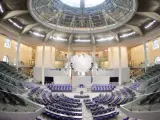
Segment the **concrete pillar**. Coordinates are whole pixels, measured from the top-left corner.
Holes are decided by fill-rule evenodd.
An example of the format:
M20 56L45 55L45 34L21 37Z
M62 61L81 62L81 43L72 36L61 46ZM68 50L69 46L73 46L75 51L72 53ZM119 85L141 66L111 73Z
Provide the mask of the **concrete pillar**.
M19 67L19 62L20 50L21 38L21 36L18 36L17 41L17 45L16 58L16 66L17 72Z
M94 44L93 49L92 55L93 59L93 65L97 64L96 63L96 55L95 57L96 51L96 46Z
M121 63L122 63L121 50L121 46L119 44L118 48L119 50L119 85L122 85L122 67Z
M143 41L144 51L145 61L144 59L145 64L144 68L145 66L145 71L147 71L148 61L148 53L146 43L146 41Z
M44 85L45 80L44 76L45 78L44 74L44 71L45 67L44 69L45 57L45 43L43 43L42 56L42 85Z
M72 46L68 45L68 59L70 63L71 55L71 47Z

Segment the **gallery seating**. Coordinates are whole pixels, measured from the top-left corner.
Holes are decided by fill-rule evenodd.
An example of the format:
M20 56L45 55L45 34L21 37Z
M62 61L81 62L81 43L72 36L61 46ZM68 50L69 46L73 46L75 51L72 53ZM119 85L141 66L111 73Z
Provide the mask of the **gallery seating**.
M19 72L18 73L15 67L8 64L6 62L0 61L0 72L2 72L9 76L13 78L21 81L25 81L25 80L29 79L27 76Z
M44 111L45 107L31 102L21 96L6 92L0 90L0 119L3 120L13 120L11 119L17 120L21 120L23 118L25 120L35 119L37 115L38 116L39 115Z
M3 90L10 92L17 93L15 94L20 93L22 93L27 92L24 87L23 85L23 81L27 80L28 78L28 77L16 71L16 68L7 64L7 63L0 61L0 76L1 86L3 86L4 84Z
M154 65L156 66L149 67L147 71L143 74L136 78L135 81L142 81L140 80L144 81L142 80L148 80L156 76L160 75L160 65Z

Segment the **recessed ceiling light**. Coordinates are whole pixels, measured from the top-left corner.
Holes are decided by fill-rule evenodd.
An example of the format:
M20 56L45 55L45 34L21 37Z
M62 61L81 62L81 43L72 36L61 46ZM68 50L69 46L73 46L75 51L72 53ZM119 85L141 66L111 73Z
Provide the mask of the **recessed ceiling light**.
M147 29L154 25L156 22L156 20L153 20L153 21L146 25L144 28Z
M0 5L0 12L3 13L4 13L4 11L1 4Z
M95 40L98 42L110 41L114 40L114 37L113 36L109 36L111 37L102 38Z
M87 40L78 39L73 41L83 43L88 43L92 41L88 39L89 40L85 39Z
M23 27L19 25L19 24L15 22L11 19L8 19L8 21L14 25L16 27L20 29L23 29Z
M45 36L46 35L33 31L29 31L29 33L34 35L40 37L44 38Z
M50 39L52 39L56 41L60 41L65 42L67 41L67 39L59 37L58 35L58 37L52 36L50 36Z
M133 32L127 33L120 35L120 38L125 38L136 34L136 32L134 30Z

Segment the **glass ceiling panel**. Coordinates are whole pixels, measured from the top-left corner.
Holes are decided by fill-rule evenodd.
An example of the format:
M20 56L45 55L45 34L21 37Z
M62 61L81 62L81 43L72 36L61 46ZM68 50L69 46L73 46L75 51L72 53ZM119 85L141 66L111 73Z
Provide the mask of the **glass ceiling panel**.
M85 7L93 7L98 5L104 2L106 0L85 0ZM74 7L78 7L79 9L80 5L80 1L82 0L61 0L63 3L69 6Z

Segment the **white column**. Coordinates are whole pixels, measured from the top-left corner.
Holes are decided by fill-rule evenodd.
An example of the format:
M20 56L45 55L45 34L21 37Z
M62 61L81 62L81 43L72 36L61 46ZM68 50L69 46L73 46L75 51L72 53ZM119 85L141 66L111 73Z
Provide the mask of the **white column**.
M96 51L96 46L94 44L93 49L93 54L92 52L93 61L93 65L97 64L96 63L96 55L95 57Z
M19 65L19 61L20 49L21 40L21 36L18 36L17 41L17 46L16 50L17 48L16 55L16 68L18 72Z
M45 56L45 43L43 43L42 56L42 85L44 85L44 80L45 82L44 75L44 68Z
M146 43L146 41L143 41L144 50L145 62L144 60L145 64L145 71L147 71L148 61L148 54L147 56L148 53Z
M113 57L114 55L113 48L111 48L111 55L112 53L111 57L111 61L110 61L112 68L114 63L112 62L114 61Z
M71 55L71 47L72 46L68 45L68 59L70 63Z
M119 85L122 85L122 64L121 66L122 62L121 49L120 45L118 46L119 52Z
M92 54L93 60L93 68L91 72L92 72L92 76L93 77L92 80L93 78L92 83L93 85L94 81L94 77L96 74L96 66L95 68L96 64L96 47L97 46L93 45L93 50Z
M69 67L68 65L69 68L68 71L69 69L68 73L70 77L71 75L71 70L70 66L71 62L71 47L72 46L68 45L68 63Z

